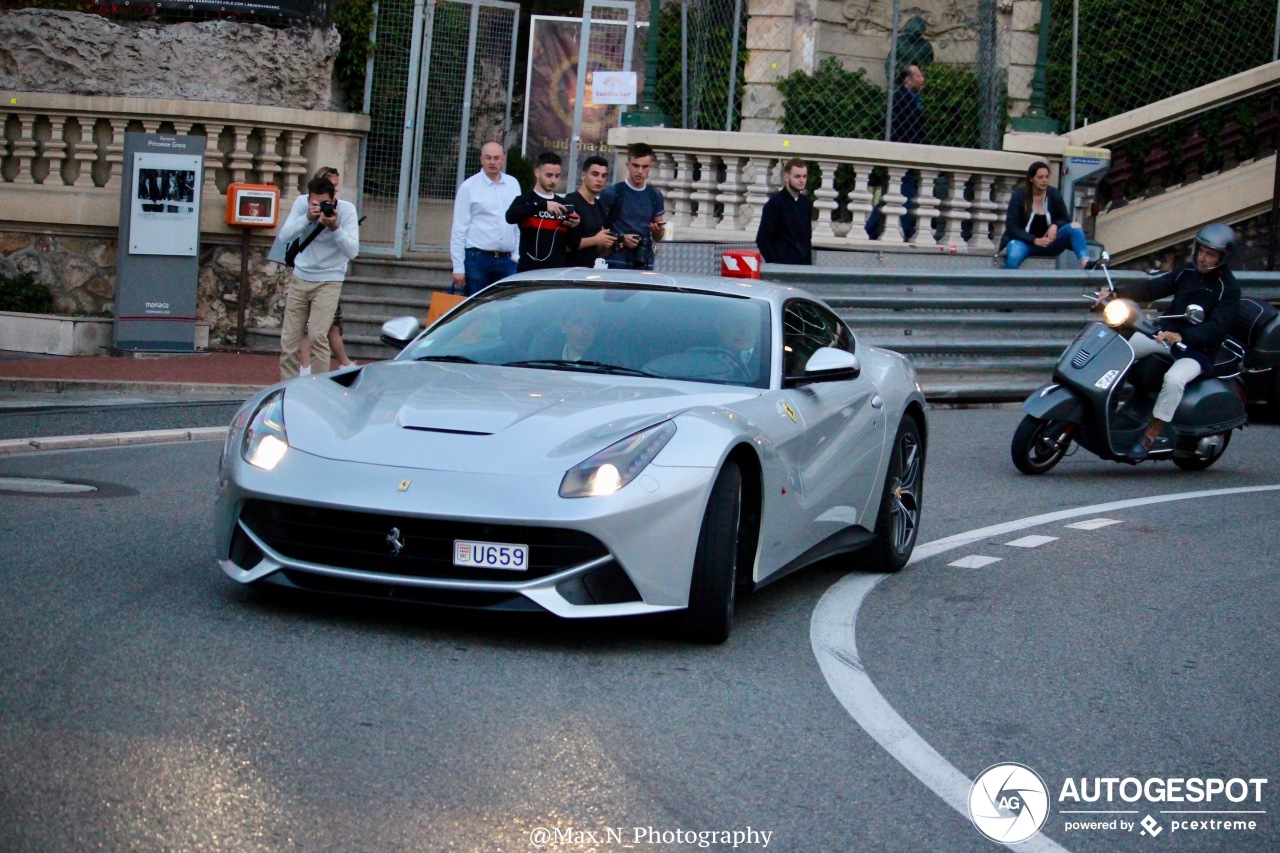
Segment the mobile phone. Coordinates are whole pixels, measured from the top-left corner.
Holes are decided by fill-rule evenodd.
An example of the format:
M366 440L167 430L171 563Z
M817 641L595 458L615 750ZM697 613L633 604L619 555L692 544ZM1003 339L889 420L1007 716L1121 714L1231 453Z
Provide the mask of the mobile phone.
M563 204L566 216L571 215L575 212L575 208L573 204Z

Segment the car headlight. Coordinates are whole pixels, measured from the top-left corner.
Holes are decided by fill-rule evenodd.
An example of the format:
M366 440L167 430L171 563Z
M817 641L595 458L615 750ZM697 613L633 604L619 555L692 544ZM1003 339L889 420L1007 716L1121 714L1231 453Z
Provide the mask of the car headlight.
M676 433L676 427L673 421L665 421L614 443L566 472L559 489L559 496L569 498L608 495L614 493L636 478Z
M1114 328L1119 328L1132 323L1138 315L1138 309L1136 303L1127 299L1114 299L1105 306L1103 313L1104 323Z
M241 445L241 454L243 459L250 464L267 471L274 469L288 449L288 444L283 415L283 404L284 390L279 390L268 396L258 407L248 422Z

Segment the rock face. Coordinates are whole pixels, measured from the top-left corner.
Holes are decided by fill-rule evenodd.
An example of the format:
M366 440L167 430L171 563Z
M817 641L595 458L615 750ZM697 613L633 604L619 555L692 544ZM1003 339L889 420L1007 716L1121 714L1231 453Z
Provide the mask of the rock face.
M339 45L337 29L271 28L260 25L221 21L163 25L147 22L116 23L96 15L52 10L28 9L0 14L0 90L243 103L304 109L342 109L334 100L332 72Z

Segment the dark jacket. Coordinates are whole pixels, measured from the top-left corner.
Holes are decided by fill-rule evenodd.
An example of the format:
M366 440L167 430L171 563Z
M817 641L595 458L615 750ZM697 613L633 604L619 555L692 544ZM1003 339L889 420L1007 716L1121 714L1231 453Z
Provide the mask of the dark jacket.
M793 199L785 187L768 199L762 210L756 239L756 243L764 260L769 263L808 265L812 264L811 233L812 198L803 193Z
M1022 186L1013 191L1006 213L1006 227L1000 243L1001 249L1013 238L1033 246L1037 237L1026 229L1030 217L1025 209L1027 188ZM1046 209L1052 225L1060 228L1071 223L1071 219L1062 195L1056 188L1049 186L1046 193Z
M904 85L900 85L893 95L893 111L890 140L894 142L917 144L926 144L925 133L926 126L921 96L917 93L913 92Z
M1200 305L1205 311L1205 321L1194 325L1182 317L1158 320L1158 329L1180 333L1187 347L1186 356L1194 358L1206 373L1212 369L1214 358L1225 338L1239 307L1241 296L1239 287L1229 269L1202 275L1193 264L1186 264L1170 272L1147 281L1117 285L1116 290L1119 295L1141 302L1149 302L1173 295L1173 303L1166 313L1182 315L1190 304Z
M531 190L515 198L506 213L506 222L518 225L520 238L518 271L561 267L565 266L565 256L569 230L563 219L554 216L547 212L547 200ZM563 203L565 199L557 194L552 200Z

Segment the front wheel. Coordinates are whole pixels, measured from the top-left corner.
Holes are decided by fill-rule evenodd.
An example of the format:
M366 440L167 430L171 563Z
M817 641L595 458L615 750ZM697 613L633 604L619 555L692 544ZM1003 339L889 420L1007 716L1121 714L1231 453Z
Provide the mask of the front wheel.
M681 634L696 643L721 644L728 638L733 622L737 573L739 533L742 517L742 475L735 461L727 461L715 481L701 526L690 584L688 608L682 613Z
M895 437L876 523L875 538L863 556L864 564L876 571L890 573L900 571L909 561L916 542L922 508L925 453L919 427L914 418L907 416L901 422Z
M1037 475L1047 473L1066 455L1071 443L1071 424L1061 421L1048 421L1027 414L1015 431L1011 444L1011 457L1018 470L1026 475Z
M1202 471L1214 464L1225 452L1231 438L1231 431L1208 437L1207 455L1203 456L1195 453L1188 455L1177 454L1173 458L1174 464L1184 471Z

